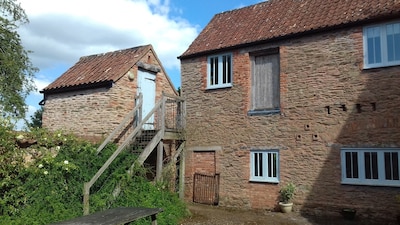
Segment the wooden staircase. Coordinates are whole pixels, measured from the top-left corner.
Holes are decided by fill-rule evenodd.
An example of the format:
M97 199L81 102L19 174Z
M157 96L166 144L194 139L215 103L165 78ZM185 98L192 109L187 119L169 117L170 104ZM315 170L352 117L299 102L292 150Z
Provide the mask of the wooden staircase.
M117 126L97 149L97 154L101 152L108 143L113 142L118 143L118 147L114 152L92 178L92 179L84 184L83 210L85 215L89 214L89 205L90 189L97 180L121 152L126 149L130 149L134 153L139 155L137 161L132 164L131 169L136 165L142 165L153 151L157 150L156 171L156 180L161 180L162 169L165 163L164 156L164 151L170 152L169 165L175 164L183 150L185 142L183 135L185 114L185 104L184 99L178 96L174 96L163 94L162 98L144 118L142 118L142 110L143 100L140 94L136 100L136 105L134 109L128 113L121 123ZM172 149L166 149L165 146L172 146ZM151 129L145 124L152 124ZM179 179L183 179L182 175Z
M139 136L138 134L138 136L131 146L132 146L131 148L133 153L141 153L142 149L144 149L155 136L157 134L157 130L143 130Z

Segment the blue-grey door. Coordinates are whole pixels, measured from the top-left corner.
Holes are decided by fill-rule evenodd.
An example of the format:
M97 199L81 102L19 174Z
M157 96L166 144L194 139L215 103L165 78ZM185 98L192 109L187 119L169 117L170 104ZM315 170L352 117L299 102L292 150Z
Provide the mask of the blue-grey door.
M155 105L156 87L156 76L155 74L140 70L138 70L138 94L142 93L143 98L142 117L143 118L145 118L149 112L153 109ZM153 130L154 128L154 115L152 115L145 123L143 127L143 129L148 130Z

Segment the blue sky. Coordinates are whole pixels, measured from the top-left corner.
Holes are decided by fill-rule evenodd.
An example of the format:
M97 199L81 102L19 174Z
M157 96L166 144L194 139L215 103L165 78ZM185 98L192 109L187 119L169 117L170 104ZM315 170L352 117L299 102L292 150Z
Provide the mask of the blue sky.
M215 14L262 2L261 0L131 0L24 0L19 1L29 17L30 23L20 27L19 31L24 47L33 52L30 57L34 65L41 70L36 74L35 83L39 92L77 62L81 56L96 54L148 44L152 44L163 65L176 88L180 86L180 66L177 57L185 51L198 34L207 24ZM33 92L26 100L29 107L28 118L39 108L38 104L44 97L38 92Z

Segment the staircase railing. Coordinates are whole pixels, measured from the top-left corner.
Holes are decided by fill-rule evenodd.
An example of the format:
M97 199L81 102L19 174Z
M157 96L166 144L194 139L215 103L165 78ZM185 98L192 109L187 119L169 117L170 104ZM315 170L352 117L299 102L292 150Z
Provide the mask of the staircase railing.
M121 132L128 129L128 130L133 128L131 127L126 127L130 124L133 124L135 120L135 116L139 122L141 119L141 114L143 102L143 97L141 93L136 97L136 104L133 110L130 111L121 122L109 135L96 150L97 154L101 152L107 144L111 142L115 137L117 134L121 135Z
M139 97L135 108L130 112L128 114L119 125L105 140L97 149L98 154L107 144L112 141L115 136L124 131L134 128L132 132L128 134L124 140L92 178L89 182L84 183L83 198L83 211L84 215L89 214L89 205L90 189L93 185L115 159L126 147L140 133L144 126L151 117L155 120L154 128L158 130L156 139L161 141L160 135L163 135L166 129L173 129L178 131L182 131L184 127L184 118L185 112L184 101L181 97L163 94L163 97L145 117L146 118L141 119L141 111L143 103L141 94ZM150 148L150 147L155 145L154 141L148 143L152 146L147 146L145 151L140 155L139 164L141 165L151 152L153 151L154 147ZM132 124L132 128L127 128L127 124ZM132 120L128 119L132 117Z

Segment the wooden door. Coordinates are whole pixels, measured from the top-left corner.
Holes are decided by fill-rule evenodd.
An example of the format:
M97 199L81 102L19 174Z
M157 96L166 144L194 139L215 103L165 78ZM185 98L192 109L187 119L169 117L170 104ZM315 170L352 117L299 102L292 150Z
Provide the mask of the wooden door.
M156 76L155 74L140 70L138 70L138 94L141 93L143 97L142 116L142 118L145 118L149 112L153 109L155 105L156 87ZM148 130L153 130L154 128L154 115L152 115L145 123L143 126L143 129Z

